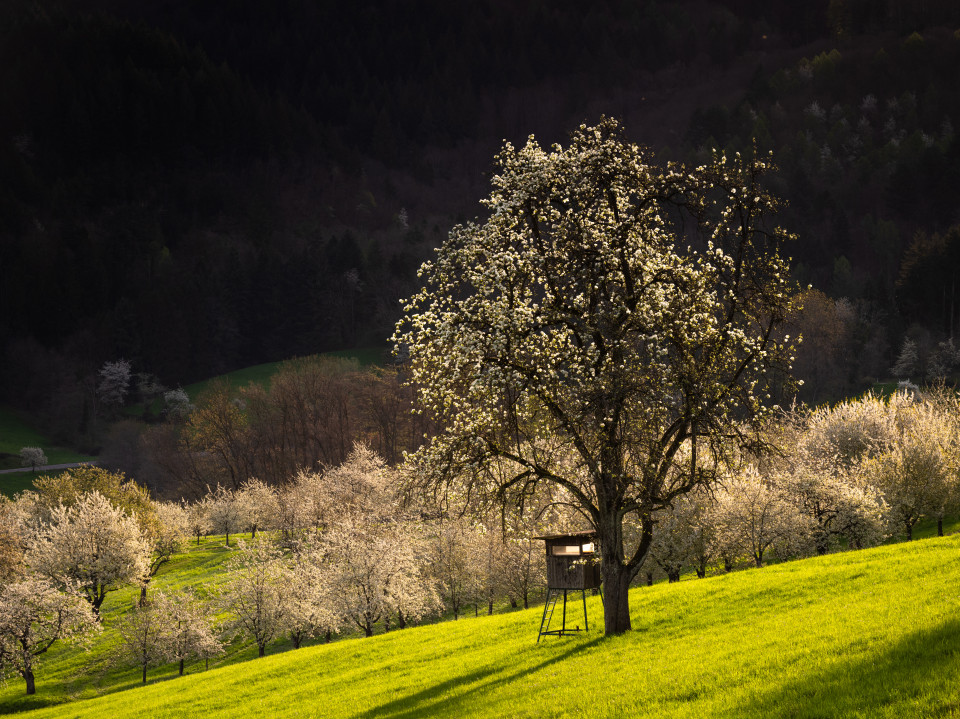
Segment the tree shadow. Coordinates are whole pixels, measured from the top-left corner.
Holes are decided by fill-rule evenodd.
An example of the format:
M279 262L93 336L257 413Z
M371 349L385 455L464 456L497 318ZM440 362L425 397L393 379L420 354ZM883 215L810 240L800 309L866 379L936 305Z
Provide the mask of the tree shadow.
M775 689L759 695L749 705L741 707L737 714L768 717L813 717L880 716L886 711L908 712L904 716L952 716L960 713L960 693L956 688L960 673L960 620L951 620L936 628L920 630L904 636L885 650L870 652L868 645L859 656L833 663L826 671L806 674L803 678L792 683L778 684ZM851 652L857 651L856 637L851 637Z
M528 666L508 674L503 673L504 667L496 665L458 676L431 686L413 694L405 695L369 710L361 716L371 719L405 719L413 717L432 716L451 712L459 704L469 697L482 692L487 692L558 663L597 645L603 640L603 636L581 643L532 667ZM447 693L457 691L452 695Z

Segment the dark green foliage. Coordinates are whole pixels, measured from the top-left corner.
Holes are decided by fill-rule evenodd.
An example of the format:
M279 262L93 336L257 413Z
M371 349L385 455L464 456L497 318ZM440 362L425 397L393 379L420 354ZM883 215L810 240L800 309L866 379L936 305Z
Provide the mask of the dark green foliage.
M172 386L239 366L363 343L383 343L414 280L415 269L445 234L452 216L473 216L490 154L503 138L559 140L588 113L631 114L654 77L686 76L709 64L736 69L757 50L765 59L710 107L692 92L673 132L691 154L705 147L774 149L783 171L776 192L790 200L788 225L804 239L796 246L807 280L826 290L860 292L896 323L894 291L902 249L917 230L941 233L958 221L960 148L944 131L944 119L960 129L960 96L949 81L960 65L959 6L946 0L876 3L860 0L716 0L698 5L660 0L513 2L258 0L7 0L0 7L0 264L0 398L33 408L54 434L64 439L80 425L93 448L98 421L87 379L103 361L123 357ZM863 97L870 93L880 106L854 148ZM811 42L808 81L800 76L791 47ZM887 102L898 100L893 131L887 131ZM825 113L822 121L804 113L815 100ZM834 271L841 256L849 261L849 278ZM840 35L835 52L822 40ZM396 222L402 206L410 224Z

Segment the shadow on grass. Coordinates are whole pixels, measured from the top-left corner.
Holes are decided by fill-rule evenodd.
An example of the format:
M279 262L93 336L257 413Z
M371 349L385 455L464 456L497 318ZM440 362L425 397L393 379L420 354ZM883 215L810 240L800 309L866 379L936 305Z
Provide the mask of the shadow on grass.
M960 677L960 620L951 620L938 627L908 634L885 650L879 648L876 652L837 662L829 669L820 673L810 673L802 680L782 684L758 697L751 705L743 707L736 714L769 717L868 717L881 715L884 711L894 712L886 716L953 716L960 712L960 693L957 689L957 682Z
M380 705L360 715L369 719L404 719L454 713L457 706L467 698L478 693L491 691L496 688L556 664L597 645L604 640L602 636L577 645L534 666L525 666L505 675L501 666L495 666L455 677L417 692Z

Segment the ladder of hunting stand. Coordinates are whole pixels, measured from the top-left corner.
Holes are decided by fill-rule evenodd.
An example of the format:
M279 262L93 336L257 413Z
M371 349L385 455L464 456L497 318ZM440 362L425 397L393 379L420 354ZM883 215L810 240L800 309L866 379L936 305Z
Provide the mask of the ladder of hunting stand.
M555 591L548 590L545 606L537 641L538 643L541 636L545 634L549 628L557 601L560 597L560 593Z

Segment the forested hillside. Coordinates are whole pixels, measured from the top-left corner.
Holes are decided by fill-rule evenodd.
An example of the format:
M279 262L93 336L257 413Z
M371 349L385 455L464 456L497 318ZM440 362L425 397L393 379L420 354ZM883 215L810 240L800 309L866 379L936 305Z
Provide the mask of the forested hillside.
M940 344L957 329L954 272L958 240L960 91L952 77L960 57L960 9L945 0L762 2L758 0L570 3L313 2L77 0L4 4L0 34L0 85L7 110L0 119L0 351L0 401L30 408L66 439L84 436L95 408L96 370L121 357L172 386L249 364L332 349L385 343L419 267L455 222L477 214L495 151L505 138L517 143L533 132L543 144L602 114L622 117L628 134L668 159L697 162L714 146L732 151L772 150L781 170L775 190L789 202L782 221L800 237L792 249L798 281L813 284L806 315L794 321L809 339L797 362L809 402L833 398L889 377L906 337L917 346L912 378L930 375Z

